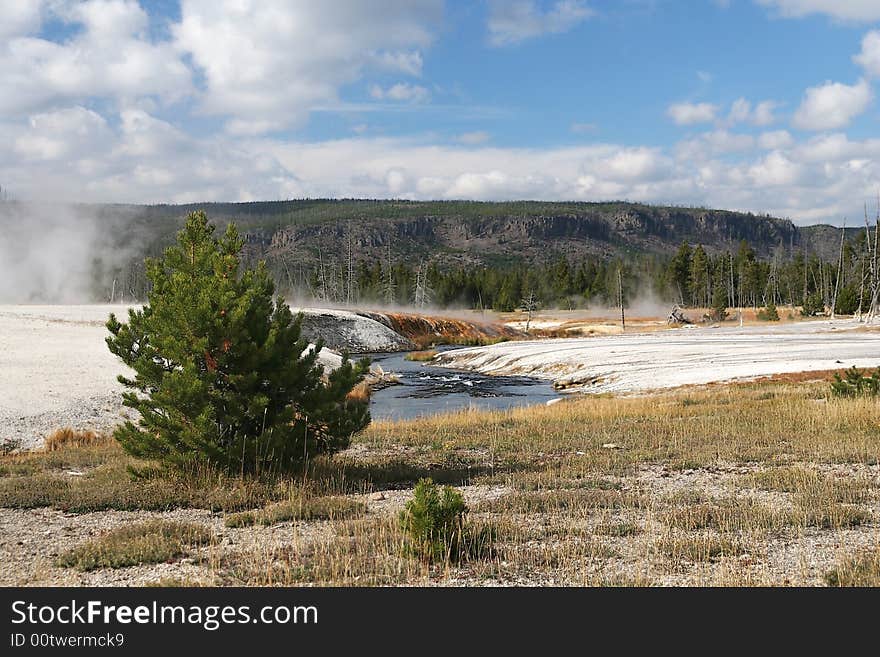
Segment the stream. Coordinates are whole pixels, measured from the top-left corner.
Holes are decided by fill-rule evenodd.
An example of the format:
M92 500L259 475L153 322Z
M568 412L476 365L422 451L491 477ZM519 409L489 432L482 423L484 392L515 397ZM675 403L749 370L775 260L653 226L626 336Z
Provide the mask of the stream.
M366 354L374 364L380 365L384 371L396 374L400 383L373 392L370 409L373 420L397 420L466 409L497 410L545 403L560 396L549 381L521 376L489 376L473 372L454 370L406 360L405 353ZM451 347L437 349L446 350Z

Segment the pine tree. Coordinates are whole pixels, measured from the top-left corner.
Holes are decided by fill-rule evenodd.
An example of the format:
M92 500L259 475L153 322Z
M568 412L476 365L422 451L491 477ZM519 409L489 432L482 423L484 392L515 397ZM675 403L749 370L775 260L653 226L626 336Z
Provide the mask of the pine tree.
M694 249L691 263L690 278L690 286L692 297L692 302L694 306L702 306L709 305L710 298L709 297L710 281L708 268L709 264L708 258L702 246L700 244Z
M716 321L722 321L726 319L728 314L727 309L727 290L721 285L716 284L713 291L712 300L712 318Z
M128 323L120 323L112 313L107 323L109 349L136 372L134 378L118 377L128 391L123 394L124 404L141 414L137 424L130 421L116 429L114 436L130 454L175 465L204 462L239 473L289 469L311 455L335 452L348 446L351 435L369 423L368 403L347 398L348 393L363 377L369 362L354 364L343 358L343 366L324 377L323 367L316 361L321 344L311 350L300 332L301 316L295 318L282 298L274 301L274 285L262 261L255 269L240 270L240 251L244 243L233 224L219 240L203 211L190 214L176 244L166 250L163 258L146 260L147 275L152 284L149 301L141 310L129 310Z
M680 304L684 305L689 295L690 274L691 270L692 252L690 245L685 241L680 246L675 256L670 262L668 273L672 287L677 295Z

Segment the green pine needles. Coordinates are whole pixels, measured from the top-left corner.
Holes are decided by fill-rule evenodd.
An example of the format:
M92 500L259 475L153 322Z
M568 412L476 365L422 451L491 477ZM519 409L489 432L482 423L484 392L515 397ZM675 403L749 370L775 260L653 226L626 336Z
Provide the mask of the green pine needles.
M123 395L124 404L141 414L136 424L129 421L118 427L113 435L130 454L178 466L205 463L233 472L250 473L289 470L315 454L331 454L347 447L353 434L370 423L367 401L348 398L348 394L363 377L369 361L353 364L344 357L342 367L326 375L317 359L321 344L312 349L300 333L301 317L294 317L283 299L274 300L274 285L262 262L254 269L241 270L239 254L245 242L232 224L218 240L204 211L190 214L175 246L168 247L162 259L147 259L146 270L152 289L143 310L129 310L128 323L121 323L112 313L106 325L111 334L106 340L110 350L136 372L134 378L117 377L128 390Z
M400 523L408 538L408 551L429 561L439 561L459 558L463 541L464 519L467 509L461 493L448 486L440 487L430 479L421 479L414 488L414 498L407 503L405 508L400 514Z
M862 396L877 397L880 392L880 367L869 376L854 366L844 372L843 376L839 373L834 373L834 379L831 385L832 394L839 397L855 397Z

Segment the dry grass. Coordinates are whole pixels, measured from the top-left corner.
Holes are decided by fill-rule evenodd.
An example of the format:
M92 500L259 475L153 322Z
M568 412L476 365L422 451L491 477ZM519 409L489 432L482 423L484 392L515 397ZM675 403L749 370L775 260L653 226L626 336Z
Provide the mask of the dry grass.
M475 510L483 512L542 514L564 511L573 514L588 512L592 510L639 506L643 502L639 496L614 490L600 489L580 489L572 490L521 492L513 493L477 506Z
M433 360L437 356L438 352L432 349L427 350L423 350L406 353L405 360L417 362L425 362Z
M109 441L61 439L53 451L0 456L0 506L24 508L47 506L70 512L122 509L162 510L186 506L224 512L229 527L250 527L245 532L272 532L272 542L237 541L219 548L203 581L241 585L529 584L645 585L658 584L865 584L877 577L877 555L855 550L876 541L878 500L880 496L880 405L868 399L830 399L826 383L766 382L681 390L640 398L589 397L551 406L496 412L464 412L403 422L376 422L355 440L354 450L331 459L316 459L299 475L283 478L248 479L200 469L176 474L130 457ZM423 476L452 485L472 484L467 523L474 541L461 558L430 565L408 555L395 515L407 497L395 493L365 515L363 503L348 495L410 488ZM828 542L851 545L855 556L834 566L827 553ZM303 524L294 532L270 525L293 520Z
M154 520L122 527L83 544L61 555L57 560L57 565L87 571L103 568L121 568L136 565L166 562L185 555L188 548L205 545L211 542L213 538L211 531L202 525L158 520Z
M677 565L683 562L699 562L714 561L724 557L738 556L747 552L746 547L741 543L724 536L708 532L701 532L697 534L680 536L674 535L663 537L654 544L654 549Z
M488 449L496 460L520 462L567 458L582 465L582 469L604 474L624 472L636 463L685 461L701 467L720 461L739 462L879 462L880 448L876 436L880 416L877 405L869 400L826 400L827 387L820 384L782 385L753 384L727 388L687 391L688 404L680 404L680 392L633 398L592 397L546 407L533 407L493 412L464 411L447 415L421 418L404 423L374 422L359 440L372 448L400 445L454 449ZM602 449L606 443L617 443L622 449Z
M227 516L225 523L227 527L243 527L255 525L271 525L283 522L298 520L305 521L342 519L359 516L366 512L366 508L363 503L340 496L330 497L302 498L274 503L260 510L237 513Z
M846 587L858 586L863 587L880 587L880 547L870 550L862 551L839 562L833 569L826 573L825 578L826 582L829 586Z
M69 427L65 427L54 431L45 438L43 449L48 452L55 452L62 449L71 449L89 447L102 447L112 444L113 438L109 434L101 433L97 433L91 430L75 430Z
M365 381L362 381L354 386L350 392L345 396L348 400L360 402L367 402L371 399L372 389L369 383Z

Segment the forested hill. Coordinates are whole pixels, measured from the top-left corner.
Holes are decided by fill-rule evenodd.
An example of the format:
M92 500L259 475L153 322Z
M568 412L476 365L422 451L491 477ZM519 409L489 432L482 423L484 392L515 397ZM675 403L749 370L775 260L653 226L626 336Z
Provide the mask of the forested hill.
M147 287L143 257L158 256L172 243L188 212L202 208L221 230L232 220L246 239L245 264L263 259L284 293L336 303L355 303L378 299L424 305L427 301L484 305L501 289L507 290L504 307L516 303L526 276L537 276L547 288L547 304L575 295L584 300L611 295L606 279L622 267L633 289L650 284L659 296L681 295L682 282L671 282L668 265L684 241L700 250L720 272L729 254L753 262L756 275L748 287L750 299L763 295L778 266L796 260L813 264L793 269L790 277L810 284L786 285L792 295L803 286L821 290L826 297L831 277L825 270L836 272L841 231L831 226L796 227L790 220L730 211L622 203L466 202L423 202L366 200L299 200L295 201L138 206L113 204L64 206L0 202L0 233L6 237L0 256L0 297L32 302L77 299L144 299ZM851 277L859 273L861 249L856 247ZM846 232L851 241L865 232L853 227ZM543 279L549 277L567 281L553 286ZM432 287L437 294L421 294Z
M586 257L612 258L618 256L671 253L684 241L702 245L709 253L734 250L739 242L746 239L760 258L782 249L786 256L800 250L829 260L837 254L840 232L829 226L796 227L790 220L748 213L698 208L653 206L633 203L511 202L349 200L297 200L291 201L236 203L203 203L187 205L128 206L108 205L94 207L101 216L123 214L158 239L169 239L188 211L204 209L220 225L234 219L254 247L270 254L292 253L311 261L320 251L329 255L348 251L349 241L357 259L386 257L390 247L393 257L414 257L472 265L517 261L547 260L561 255L578 259Z

